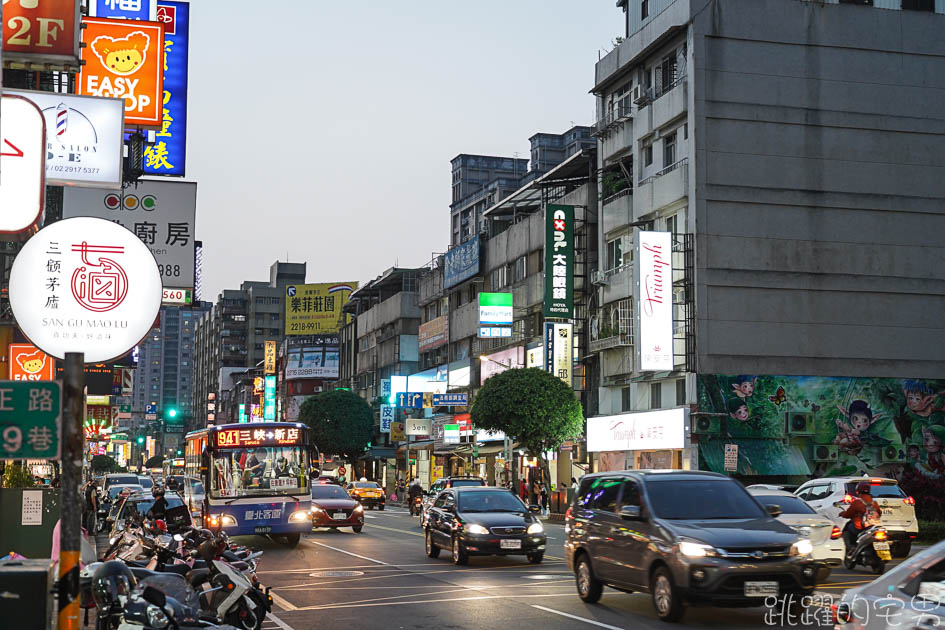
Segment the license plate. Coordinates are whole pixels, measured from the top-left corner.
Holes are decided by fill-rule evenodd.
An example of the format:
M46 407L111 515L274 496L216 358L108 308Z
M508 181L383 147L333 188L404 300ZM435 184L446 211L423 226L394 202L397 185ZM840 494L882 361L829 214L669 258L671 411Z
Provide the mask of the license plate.
M267 534L271 532L272 528L271 526L258 526L254 528L254 533L259 534Z
M779 593L779 587L778 582L759 582L749 581L744 583L744 595L747 597L758 597L777 596Z
M517 539L500 539L500 549L521 549L522 545L522 541Z
M346 514L343 512L338 512L334 513L333 518L337 520L342 520L346 518Z
M889 544L886 542L874 542L873 545L874 550L879 551L889 551Z
M889 551L877 551L877 555L880 560L885 561L890 561L892 557L891 556L891 552Z

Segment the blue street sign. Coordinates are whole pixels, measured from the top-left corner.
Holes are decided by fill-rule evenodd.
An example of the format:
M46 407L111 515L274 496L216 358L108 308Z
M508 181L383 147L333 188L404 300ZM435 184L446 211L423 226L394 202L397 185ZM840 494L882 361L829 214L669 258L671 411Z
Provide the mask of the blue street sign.
M404 408L415 408L419 409L423 408L423 392L399 392L397 395L397 406Z
M465 393L448 393L446 394L433 394L432 401L433 406L468 406L468 395Z
M104 18L139 20L153 21L157 19L157 0L90 0L88 7L90 16Z
M155 404L150 404L146 405L146 413L149 414L156 414L157 412L157 405Z

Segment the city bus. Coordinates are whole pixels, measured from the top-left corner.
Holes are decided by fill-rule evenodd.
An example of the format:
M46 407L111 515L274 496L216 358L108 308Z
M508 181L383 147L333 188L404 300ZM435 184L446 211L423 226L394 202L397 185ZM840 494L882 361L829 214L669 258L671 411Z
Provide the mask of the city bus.
M163 477L166 478L171 475L185 475L185 458L166 458L163 463L162 470Z
M213 426L186 434L185 467L187 476L202 479L207 495L200 513L205 528L221 527L230 535L265 535L285 538L290 545L297 545L302 532L312 531L311 511L310 462L307 427L302 423L279 422L255 422Z

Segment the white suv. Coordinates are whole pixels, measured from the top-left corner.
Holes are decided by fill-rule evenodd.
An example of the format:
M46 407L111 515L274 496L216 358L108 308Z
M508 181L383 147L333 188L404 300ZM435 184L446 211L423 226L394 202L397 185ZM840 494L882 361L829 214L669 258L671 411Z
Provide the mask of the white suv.
M906 557L910 553L912 543L918 532L918 523L915 512L915 500L904 493L893 478L836 477L811 480L798 488L795 495L804 500L819 513L827 517L842 529L849 520L838 516L846 507L836 507L837 503L850 504L856 497L856 487L859 482L868 481L871 486L871 495L882 510L881 524L886 529L891 543L891 552L894 557Z

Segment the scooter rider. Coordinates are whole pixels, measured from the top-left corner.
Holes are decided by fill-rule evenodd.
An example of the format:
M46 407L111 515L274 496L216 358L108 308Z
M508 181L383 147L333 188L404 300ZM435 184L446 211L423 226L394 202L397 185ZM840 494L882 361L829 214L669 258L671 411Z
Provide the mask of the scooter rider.
M857 484L856 489L857 496L847 509L840 513L840 517L850 519L844 527L843 536L848 555L855 548L857 538L860 532L879 521L881 517L881 510L871 497L871 487L869 481L862 481Z
M155 500L148 512L148 517L152 519L165 519L168 506L168 502L165 497L165 493L164 488L155 484L152 490L152 494Z
M423 490L419 480L419 478L415 478L411 484L408 490L408 505L411 506L416 498L423 496Z

